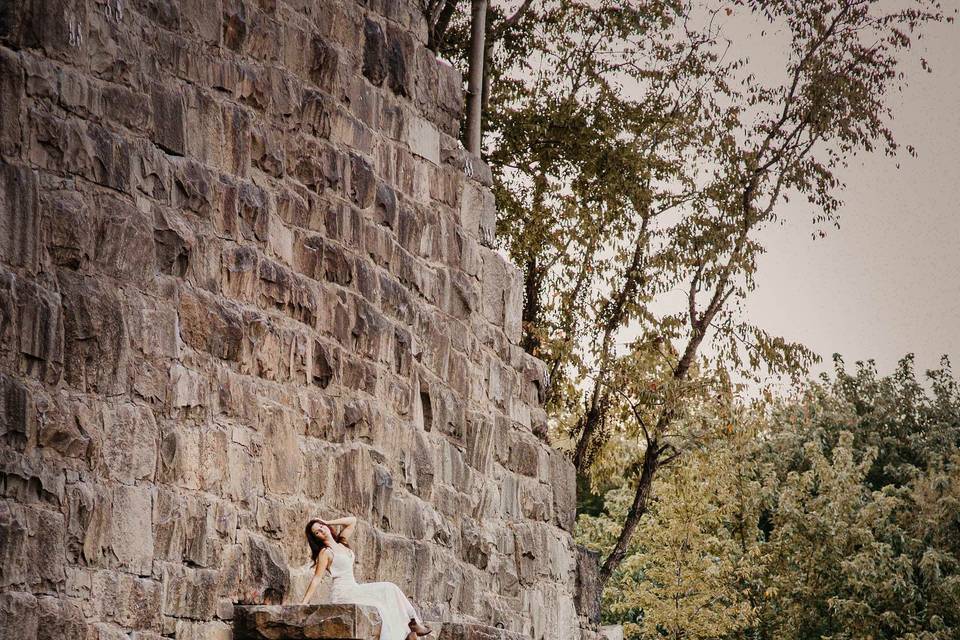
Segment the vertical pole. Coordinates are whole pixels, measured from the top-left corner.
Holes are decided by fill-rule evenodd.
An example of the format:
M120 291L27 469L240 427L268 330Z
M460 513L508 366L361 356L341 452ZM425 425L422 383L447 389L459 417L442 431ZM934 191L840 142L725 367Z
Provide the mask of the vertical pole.
M482 89L484 72L483 67L485 52L485 24L488 0L471 0L471 30L469 72L467 95L467 150L479 156L481 149L481 135Z

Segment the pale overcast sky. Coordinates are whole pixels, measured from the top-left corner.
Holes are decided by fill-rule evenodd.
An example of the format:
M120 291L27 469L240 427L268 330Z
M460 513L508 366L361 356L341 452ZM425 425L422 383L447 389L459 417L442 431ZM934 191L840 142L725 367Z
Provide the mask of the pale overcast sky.
M919 157L913 159L904 151L895 161L880 154L859 157L842 176L847 183L839 230L833 229L825 239L811 240L812 213L805 203L791 202L780 210L786 219L785 225L767 229L762 236L769 252L759 260L758 288L748 300L744 311L751 321L773 333L808 345L825 359L816 371L832 368L831 353L840 352L851 369L854 360L874 358L881 372L890 372L898 359L908 352L915 352L919 371L935 366L944 352L960 367L960 118L960 24L934 25L912 50L903 68L911 84L894 102L895 120L892 127L901 144L914 144ZM764 45L749 36L744 39L745 54L752 58L763 51ZM931 75L921 71L921 55L935 68ZM943 3L952 7L956 0Z

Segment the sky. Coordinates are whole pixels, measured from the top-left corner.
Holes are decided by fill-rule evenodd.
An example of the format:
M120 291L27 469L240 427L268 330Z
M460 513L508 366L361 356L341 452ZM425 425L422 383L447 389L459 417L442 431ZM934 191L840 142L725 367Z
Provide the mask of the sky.
M902 145L913 144L919 157L911 158L904 150L895 160L880 154L858 156L841 175L846 183L838 229L831 228L826 238L811 239L813 210L804 202L793 201L778 210L785 224L766 228L760 236L769 251L758 262L757 287L743 308L745 316L770 332L807 345L824 358L813 372L832 370L831 354L839 351L850 369L856 360L874 359L881 373L890 373L903 354L915 353L918 372L936 366L943 353L960 365L960 82L960 24L933 25L903 60L909 86L891 101L894 109L893 131ZM742 54L762 61L769 44L746 32L735 37ZM931 75L921 69L921 56L927 58L934 70ZM958 0L948 0L943 5L950 6Z

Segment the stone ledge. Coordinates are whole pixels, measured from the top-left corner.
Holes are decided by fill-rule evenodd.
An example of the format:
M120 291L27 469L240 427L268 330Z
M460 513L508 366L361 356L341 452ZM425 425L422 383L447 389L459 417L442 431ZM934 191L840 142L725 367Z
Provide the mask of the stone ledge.
M379 613L373 606L321 604L317 605L237 605L234 609L234 640L315 640L324 638L342 640L378 640L381 624Z
M359 605L348 605L319 604L315 605L237 605L234 609L234 640L378 640L380 631L380 618L375 607ZM448 640L529 640L525 635L481 624L456 622L439 622L427 620L426 624L435 631L427 639Z

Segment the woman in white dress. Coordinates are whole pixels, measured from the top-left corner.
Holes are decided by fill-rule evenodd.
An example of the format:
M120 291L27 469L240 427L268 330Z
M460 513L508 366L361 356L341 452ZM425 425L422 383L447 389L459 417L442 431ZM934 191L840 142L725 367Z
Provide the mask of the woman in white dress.
M305 532L310 549L314 568L314 575L303 598L303 604L307 604L323 577L324 571L328 571L333 580L330 593L330 602L336 604L357 604L375 606L383 619L379 640L415 640L419 636L427 635L432 631L423 625L413 606L398 586L389 582L358 583L355 579L353 569L355 555L349 544L349 539L355 528L357 519L351 516L328 521L314 519L307 523ZM334 532L333 526L342 526L338 533Z

